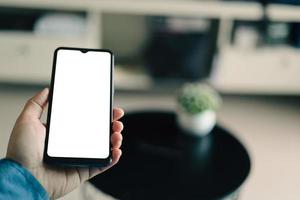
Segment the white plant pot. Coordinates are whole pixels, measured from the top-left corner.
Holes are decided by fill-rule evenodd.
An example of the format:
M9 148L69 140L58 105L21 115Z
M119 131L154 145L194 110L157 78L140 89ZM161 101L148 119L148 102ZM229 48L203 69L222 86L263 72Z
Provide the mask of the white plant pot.
M210 133L216 123L216 114L214 111L210 110L204 111L200 113L196 114L190 114L186 112L181 109L177 109L177 120L180 126L189 133L198 136L204 136Z

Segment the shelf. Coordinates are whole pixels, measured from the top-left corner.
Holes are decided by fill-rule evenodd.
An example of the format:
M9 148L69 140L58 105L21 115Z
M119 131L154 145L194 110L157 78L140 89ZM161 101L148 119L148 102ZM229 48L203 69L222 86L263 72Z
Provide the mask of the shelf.
M0 49L1 60L0 75L0 80L3 82L20 82L30 84L36 83L41 84L49 84L51 74L53 55L55 49L60 46L74 46L91 47L95 47L93 43L89 40L75 37L74 38L70 37L60 37L48 35L37 35L31 32L25 32L5 31L7 32L0 31L0 43L3 48Z
M120 66L116 66L114 70L114 85L116 89L123 90L147 90L152 88L153 86L153 82L150 76L145 73L139 73L128 70L125 69Z
M270 20L276 21L289 22L300 22L300 6L286 5L272 4L267 7L267 15L269 16Z
M214 86L222 92L233 93L252 93L257 94L261 93L266 94L300 94L300 78L299 80L300 69L299 65L300 61L300 50L291 47L283 46L284 47L260 48L246 51L235 47L228 47L222 51L218 58L217 64L214 69L212 74L211 81Z
M0 51L1 59L0 80L9 82L48 83L51 71L53 50L58 46L65 46L100 47L103 33L101 17L103 13L157 16L156 15L211 18L221 19L219 37L223 37L226 45L230 39L230 32L232 28L233 20L257 21L263 18L263 8L259 3L253 2L198 1L194 0L63 0L0 0L0 7L11 7L29 9L40 9L68 11L85 11L88 17L87 38L62 38L55 36L46 36L20 32L0 32L0 43L3 48ZM270 48L260 49L250 52L223 45L220 50L219 63L213 76L212 81L221 91L230 92L263 93L282 93L300 94L300 82L297 76L300 72L300 68L296 65L300 64L300 56L299 49L285 48ZM116 88L123 89L132 89L147 90L156 86L149 76L141 74L133 74L117 69L116 74ZM300 22L300 6L295 6L271 4L267 8L267 15L272 21L293 22Z
M215 18L220 18L252 20L256 20L262 18L262 10L260 4L253 2L231 2L209 1L173 0L116 0L66 0L62 1L56 0L26 0L26 4L23 0L0 0L0 5L2 6L30 8L40 8L66 10L79 10L96 11L114 13L124 13L150 15L164 15L187 16Z
M258 20L262 18L263 14L262 6L258 3L254 2L232 2L210 1L175 0L111 0L66 0L62 1L58 0L26 0L26 2L23 0L0 0L0 6L15 7L27 8L46 9L71 10L96 11L112 13L152 15L164 15L187 16L229 19L250 20ZM276 4L269 4L267 8L267 14L271 20L278 21L287 21L300 22L300 6Z

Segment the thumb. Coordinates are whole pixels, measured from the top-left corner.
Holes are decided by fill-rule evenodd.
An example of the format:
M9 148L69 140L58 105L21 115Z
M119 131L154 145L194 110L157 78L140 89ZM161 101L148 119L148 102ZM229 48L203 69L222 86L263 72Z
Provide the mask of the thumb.
M21 114L21 116L36 119L40 119L41 116L43 112L44 107L47 103L48 99L49 90L48 88L44 88L41 92L37 93L35 96L28 100Z

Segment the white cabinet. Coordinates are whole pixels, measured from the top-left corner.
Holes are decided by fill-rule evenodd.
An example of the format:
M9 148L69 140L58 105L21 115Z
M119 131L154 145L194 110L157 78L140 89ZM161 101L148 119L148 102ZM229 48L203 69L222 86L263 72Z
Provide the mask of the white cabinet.
M64 35L42 34L35 33L34 31L0 31L0 82L16 83L39 84L49 84L50 82L53 58L54 50L58 47L64 46L73 47L100 48L101 44L100 24L101 16L97 13L90 11L85 18L86 24L84 33L80 35L68 36Z
M154 0L66 0L62 1L58 0L25 0L0 0L0 6L5 7L11 7L29 9L46 9L74 11L81 11L87 13L87 34L81 38L71 38L38 36L31 33L0 32L0 82L20 82L49 84L53 52L56 47L61 46L67 46L90 47L97 48L101 47L102 33L101 17L103 13L118 14L143 15L151 16L156 15L194 17L211 18L220 19L220 28L218 36L219 54L218 62L214 69L215 71L211 80L220 91L236 93L249 93L300 94L300 83L298 78L300 61L299 59L300 55L298 51L294 49L261 49L256 51L250 52L241 51L228 44L230 40L233 21L238 20L254 21L261 20L264 15L263 8L259 3L253 2L196 1L192 0ZM300 22L300 6L291 6L271 4L266 7L266 14L270 20L288 22ZM140 79L144 80L145 84L139 84L149 86L149 79ZM123 73L124 80L129 79ZM123 76L117 74L116 79ZM122 82L121 86L128 85ZM131 79L134 83L136 80Z
M262 48L254 50L244 50L232 47L228 47L222 51L219 56L218 63L213 74L212 81L214 85L222 91L233 93L259 93L266 94L264 93L277 94L300 94L300 80L299 76L300 72L300 50L295 48L287 47Z
M37 36L32 33L8 32L0 32L0 57L1 61L0 72L0 80L7 82L22 82L31 83L48 84L50 79L51 74L53 54L55 49L60 46L70 46L91 47L95 47L98 45L89 44L87 40L83 40L79 38L60 38L48 36Z

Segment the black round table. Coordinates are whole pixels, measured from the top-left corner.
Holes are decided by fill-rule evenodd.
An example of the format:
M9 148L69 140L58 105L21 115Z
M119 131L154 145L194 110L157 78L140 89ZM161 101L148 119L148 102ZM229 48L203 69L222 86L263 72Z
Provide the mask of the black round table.
M118 164L106 172L92 179L91 183L102 191L122 200L133 200L137 199L150 200L169 200L210 199L237 199L240 188L242 184L248 176L251 164L249 156L243 145L233 136L226 130L217 125L210 134L202 138L192 137L179 128L176 122L176 116L173 112L150 111L148 112L142 111L128 114L122 119L125 128L123 132L123 154Z

